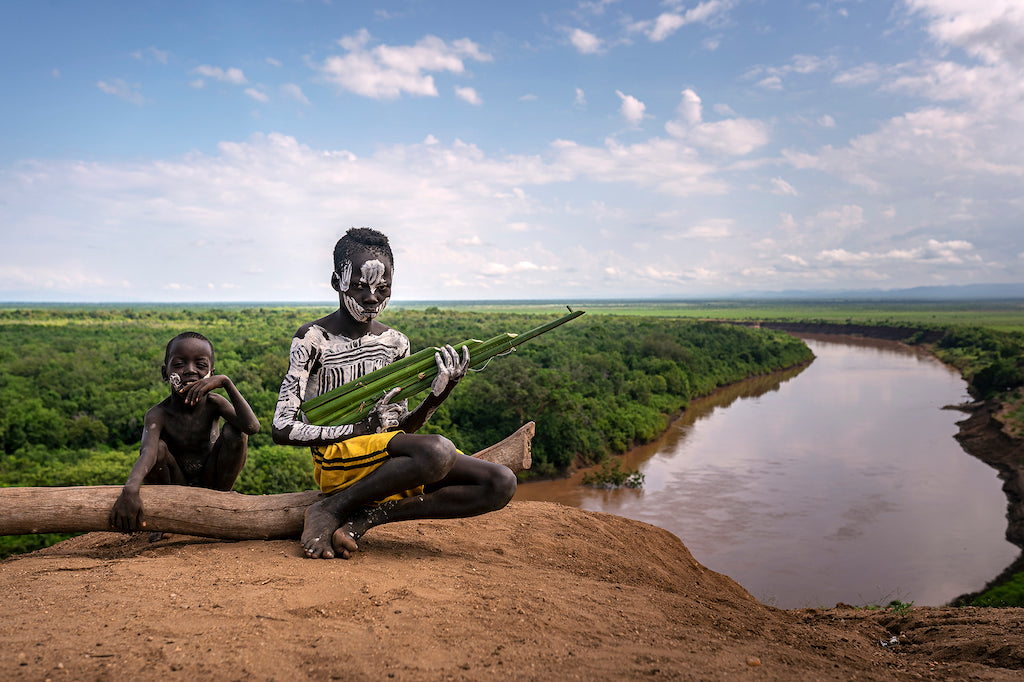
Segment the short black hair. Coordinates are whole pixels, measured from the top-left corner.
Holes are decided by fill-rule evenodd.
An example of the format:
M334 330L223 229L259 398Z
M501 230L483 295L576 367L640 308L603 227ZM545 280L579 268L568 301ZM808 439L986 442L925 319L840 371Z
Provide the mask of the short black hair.
M394 260L388 237L375 229L364 227L357 228L352 227L337 242L334 249L334 263L335 271L340 271L344 262L351 259L353 253L359 249L364 249L378 257L386 257L391 265L394 266Z
M214 348L212 342L202 334L194 331L187 331L177 335L169 341L165 349L164 365L166 365L169 361L171 348L175 342L183 339L190 338L201 340L209 344L211 351L211 363L214 359Z

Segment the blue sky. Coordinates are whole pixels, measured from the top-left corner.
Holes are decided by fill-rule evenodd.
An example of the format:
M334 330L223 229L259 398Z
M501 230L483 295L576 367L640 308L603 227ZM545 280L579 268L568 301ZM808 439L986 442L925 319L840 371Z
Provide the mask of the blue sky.
M396 252L396 300L544 298L702 297L756 290L879 288L1024 281L1024 5L1019 0L775 1L764 0L516 2L342 2L275 0L244 2L52 2L6 2L0 32L0 231L0 301L330 301L331 248L347 226L374 226L389 234Z

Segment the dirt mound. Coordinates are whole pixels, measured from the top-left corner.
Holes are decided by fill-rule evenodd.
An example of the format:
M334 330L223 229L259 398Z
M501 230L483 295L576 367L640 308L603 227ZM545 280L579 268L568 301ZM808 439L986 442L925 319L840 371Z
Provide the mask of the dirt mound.
M793 680L798 679L1020 679L1024 671L1024 609L910 609L905 612L851 609L783 611L762 605L732 580L701 566L674 535L643 523L548 503L524 502L475 519L400 523L373 529L352 561L303 560L295 541L224 542L177 535L150 545L145 537L96 532L0 564L0 588L7 597L0 604L0 669L8 679L161 679L175 674L187 679L477 680L486 678L611 680L645 678Z

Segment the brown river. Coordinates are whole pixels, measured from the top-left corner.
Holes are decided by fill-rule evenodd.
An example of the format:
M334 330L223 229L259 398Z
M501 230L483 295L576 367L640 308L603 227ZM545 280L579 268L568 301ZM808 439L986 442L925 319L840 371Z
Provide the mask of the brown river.
M941 605L966 592L977 590L1012 562L1020 550L1005 540L1007 502L995 470L965 453L954 438L962 412L941 408L969 401L965 383L957 373L921 351L895 343L847 337L802 335L817 358L807 367L751 380L691 404L660 440L624 455L622 464L645 474L642 489L606 490L580 486L581 472L568 479L521 484L515 499L553 501L585 509L611 513L659 526L677 535L704 566L733 578L764 603L782 608L882 604L896 599L921 605Z

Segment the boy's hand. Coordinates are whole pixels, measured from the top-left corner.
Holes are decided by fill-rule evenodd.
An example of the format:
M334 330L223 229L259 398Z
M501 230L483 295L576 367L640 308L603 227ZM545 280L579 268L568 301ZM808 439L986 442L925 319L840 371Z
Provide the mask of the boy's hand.
M116 530L126 533L140 531L145 525L144 514L141 499L138 493L132 493L124 489L115 503L109 516L110 525Z
M223 387L226 381L231 381L224 375L215 375L202 378L192 383L187 385L181 390L181 394L187 405L193 405L198 404L210 391L216 388Z
M380 433L399 426L408 413L407 407L403 403L395 404L389 402L401 391L400 387L391 390L377 402L365 420L367 433Z
M451 345L446 345L440 351L435 353L435 359L438 369L438 373L431 385L431 394L437 397L443 396L446 391L450 391L465 375L469 365L470 357L468 347L464 345L462 349L462 357L460 362L459 356Z

